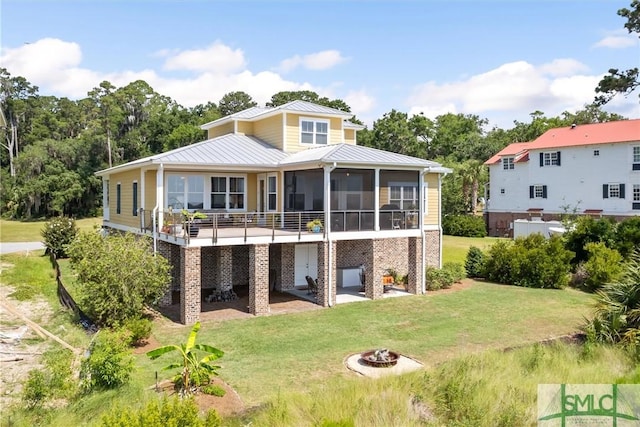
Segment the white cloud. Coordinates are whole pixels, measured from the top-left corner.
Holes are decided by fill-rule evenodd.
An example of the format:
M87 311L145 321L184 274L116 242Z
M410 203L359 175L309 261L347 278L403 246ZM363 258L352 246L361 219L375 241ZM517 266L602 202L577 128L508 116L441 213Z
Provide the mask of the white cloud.
M186 50L175 54L161 50L160 53L170 55L165 62L164 68L168 70L186 70L202 72L212 72L222 74L242 70L246 67L243 50L239 49L233 49L225 45L218 41L216 41L208 47L203 49Z
M601 48L622 49L631 47L638 46L639 42L638 38L628 33L628 31L624 29L618 29L613 31L608 32L604 37L597 42L592 45L592 48Z
M277 68L279 71L284 73L289 72L296 68L301 67L312 70L323 70L331 68L347 60L345 59L338 50L326 50L302 56L298 55L283 60Z
M352 112L358 114L362 114L370 112L376 104L376 101L374 97L370 95L364 90L359 90L357 91L352 91L348 92L344 99L345 103L351 107Z
M539 110L550 116L558 115L565 111L574 111L593 101L595 94L595 88L602 75L590 75L585 65L573 59L558 59L549 63L536 66L524 61L507 63L486 72L456 81L443 83L431 81L415 87L407 102L410 108L409 113L414 114L422 112L427 116L433 118L446 112L472 114L490 118L505 117L505 122L497 123L500 127L508 127L513 119L526 120L531 112Z

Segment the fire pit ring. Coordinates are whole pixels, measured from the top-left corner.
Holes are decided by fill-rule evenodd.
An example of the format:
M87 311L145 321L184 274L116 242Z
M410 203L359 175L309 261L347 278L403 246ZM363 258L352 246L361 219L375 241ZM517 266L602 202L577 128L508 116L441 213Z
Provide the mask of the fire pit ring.
M398 353L390 351L386 349L378 349L361 353L361 361L365 364L372 367L381 368L391 367L396 365L400 356Z

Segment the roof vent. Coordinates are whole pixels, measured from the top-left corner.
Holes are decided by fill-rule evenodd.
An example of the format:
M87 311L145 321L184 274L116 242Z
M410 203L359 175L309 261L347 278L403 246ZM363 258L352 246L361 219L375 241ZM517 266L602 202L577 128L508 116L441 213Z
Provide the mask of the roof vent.
M574 123L571 125L571 129L577 128L575 127L578 126Z

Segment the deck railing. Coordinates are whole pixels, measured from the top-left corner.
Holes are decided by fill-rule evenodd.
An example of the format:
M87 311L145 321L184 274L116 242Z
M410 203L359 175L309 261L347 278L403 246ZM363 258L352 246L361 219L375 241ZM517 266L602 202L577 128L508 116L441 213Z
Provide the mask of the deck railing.
M181 212L166 210L162 212L163 224L159 222L160 215L156 212L157 231L176 238L183 238L188 241L194 238L210 238L215 245L220 238L233 237L243 237L246 242L249 237L268 236L275 240L276 235L286 235L297 234L299 239L303 233L322 233L323 238L327 231L324 211L272 212L199 212L195 215L192 213L185 215ZM341 210L330 212L331 232L374 231L375 210ZM379 210L379 226L381 230L397 230L418 228L418 213L413 210ZM153 231L153 211L140 209L140 227L142 231ZM313 226L313 221L321 226Z

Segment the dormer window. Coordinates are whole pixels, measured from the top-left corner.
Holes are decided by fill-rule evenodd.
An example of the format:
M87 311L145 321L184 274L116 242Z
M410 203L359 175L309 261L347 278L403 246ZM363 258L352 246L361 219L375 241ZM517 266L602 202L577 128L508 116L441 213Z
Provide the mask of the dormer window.
M514 158L512 157L506 157L502 159L503 167L504 170L513 170L514 168Z
M329 122L328 120L324 120L301 118L300 121L301 138L300 140L302 144L326 145L328 144Z

